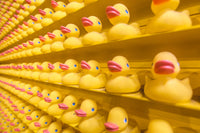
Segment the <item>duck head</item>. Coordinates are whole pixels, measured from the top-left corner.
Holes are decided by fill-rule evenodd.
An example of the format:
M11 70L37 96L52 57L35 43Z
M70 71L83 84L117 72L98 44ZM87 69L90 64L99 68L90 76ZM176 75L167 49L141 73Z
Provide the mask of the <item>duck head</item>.
M49 125L50 125L51 121L52 123L53 118L51 116L47 115L43 116L39 119L39 121L38 122L34 122L35 127L41 127L39 128L45 127Z
M91 60L87 62L85 61L81 61L81 67L84 73L91 74L95 76L99 74L101 71L100 65L97 61L93 60Z
M151 70L154 77L154 78L163 77L170 77L175 78L180 71L180 66L177 60L177 59L172 53L168 52L161 52L159 53L154 57L152 65L152 69Z
M26 106L24 110L25 114L28 115L26 114L31 114L34 110L35 108L32 106Z
M82 102L79 110L75 110L76 115L79 117L90 117L94 116L97 112L97 106L96 102L90 99L87 99Z
M64 34L66 35L64 36L71 37L79 37L80 33L80 31L78 27L79 26L77 26L73 24L68 24L66 27L62 26L61 25L61 30L63 33Z
M130 65L128 61L125 57L121 56L118 56L114 57L110 62L109 60L107 64L110 71L116 73L126 72L126 71L130 70Z
M86 18L88 17L84 17L83 16L82 21L83 26L87 32L91 32L96 31L97 32L101 32L102 28L102 23L99 18L98 18L95 16L89 16L91 17Z
M128 116L126 112L123 108L119 107L114 107L116 108L112 108L109 113L108 116L107 122L104 124L107 131L108 130L110 132L123 131L128 125Z
M165 133L173 133L173 130L171 126L167 121L159 119L153 119L155 120L151 120L149 123L148 128L146 132L147 133L158 133L160 132Z
M67 10L66 5L65 3L60 1L58 2L54 1L56 0L51 0L51 4L54 10L57 11L66 11Z
M46 97L44 98L46 102L51 103L57 103L62 101L63 97L63 95L58 91L53 91L51 92L49 97Z
M57 72L62 72L63 71L60 66L61 63L59 62L57 62L53 64L53 69L51 69L52 71Z
M34 46L39 46L43 45L43 42L39 39L41 38L36 38L33 40Z
M49 89L43 89L41 93L39 92L38 91L37 96L42 98L45 97L49 97L51 92Z
M49 69L49 63L51 62L44 62L40 65L42 66L39 66L40 70L48 72L52 69Z
M53 35L52 36L48 33L50 33L49 31L47 34L43 36L43 38L40 37L40 41L42 38L43 42L45 42L46 44L51 43L52 43L54 38L56 37Z
M130 14L128 8L124 5L120 3L117 3L119 4L115 4L114 6L108 6L106 9L106 13L109 20L111 24L115 25L119 23L128 23L128 22L130 18Z
M73 59L70 59L66 60L64 64L60 64L60 68L65 71L70 72L78 72L79 70L79 65L77 61Z
M36 86L33 86L31 89L31 95L34 95L35 96L39 93L41 93L41 91L40 87Z
M72 110L76 108L78 104L78 101L76 97L72 95L69 95L65 97L63 103L59 104L58 105L60 109L67 110Z
M39 8L39 12L43 17L47 18L51 18L54 13L54 11L53 10L49 8L45 8L44 10L40 9Z
M43 3L44 3L45 0L31 0L31 5L34 5L38 7L39 6Z
M27 127L24 123L20 123L17 128L14 128L18 130L16 131L25 131L23 130L27 129Z
M37 67L42 65L41 64L40 62L34 62L33 65L34 70L33 68L34 71L41 70Z
M51 123L48 128L47 130L43 130L43 133L60 133L62 129L62 123L60 121L56 121L56 122Z
M33 111L30 116L27 116L26 119L29 120L34 121L38 121L41 117L43 114L43 112L38 110L37 111Z
M29 26L30 27L31 27L36 23L31 19L30 18L27 22Z
M168 9L175 10L177 9L180 3L180 0L152 0L151 9L155 15L156 14L157 14L164 10Z

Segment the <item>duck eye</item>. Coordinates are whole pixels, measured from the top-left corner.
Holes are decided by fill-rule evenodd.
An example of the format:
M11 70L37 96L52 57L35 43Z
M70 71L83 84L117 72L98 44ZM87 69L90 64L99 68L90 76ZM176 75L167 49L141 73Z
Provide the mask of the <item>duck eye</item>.
M30 6L27 7L30 8Z
M93 112L96 110L93 108L90 110Z
M51 10L49 13L52 14Z
M60 34L61 38L63 35L64 34Z
M15 120L15 118L12 119Z
M24 109L24 107L21 108Z
M129 67L129 64L127 62L127 67Z
M75 104L75 102L71 104L74 106Z
M44 123L47 124L47 122Z
M99 68L100 67L96 66L96 69L99 70Z
M34 22L31 23L34 24Z
M180 65L179 61L178 63L177 63L179 67Z
M61 69L61 66L58 67Z
M101 23L99 20L98 22L99 26Z
M59 97L56 97L56 99L59 99Z
M128 14L129 13L127 9L124 11Z
M44 19L42 17L39 19Z
M28 111L30 112L32 110L29 109Z
M63 5L63 7L66 7L66 5Z
M36 115L36 118L38 118L38 115Z
M40 41L38 41L38 44L40 44Z
M19 124L19 122L16 123Z
M76 63L74 66L75 67L77 67Z
M55 128L55 132L58 132L57 128L56 130Z
M25 128L24 126L23 128Z
M125 118L124 121L124 123L127 123L127 118Z
M76 29L75 27L75 31L78 31L77 27Z
M30 89L32 88L27 88Z
M39 93L39 91L36 92Z
M50 96L49 92L48 95L49 96Z

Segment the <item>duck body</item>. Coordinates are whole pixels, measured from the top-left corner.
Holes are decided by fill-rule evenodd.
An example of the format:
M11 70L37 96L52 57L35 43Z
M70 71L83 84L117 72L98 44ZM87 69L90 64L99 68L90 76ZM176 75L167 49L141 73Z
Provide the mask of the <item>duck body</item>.
M104 87L106 82L106 78L105 74L100 74L96 76L89 74L87 74L83 76L80 78L79 84L80 88L87 89L98 89Z
M64 48L69 49L71 49L80 47L84 46L82 44L82 42L79 38L75 37L70 37L66 39L63 44Z
M66 11L68 15L69 14L77 11L84 7L84 3L83 2L79 2L73 1L69 3L68 3L66 7Z
M79 123L81 119L81 118L76 115L75 110L70 110L72 111L68 111L64 112L61 118L62 122L69 125L73 126L77 126Z
M187 79L182 80L182 81L178 79L174 78L160 78L158 79L152 80L148 79L145 86L144 90L146 95L151 99L157 101L171 103L177 103L186 102L190 100L192 96L192 89L189 84L189 80ZM185 85L186 82L188 82L188 85Z
M104 43L106 42L106 40L105 36L101 33L93 31L94 32L91 32L87 33L84 37L83 35L82 41L84 45L94 45Z
M140 85L137 75L126 76L124 75L121 75L117 76L113 76L107 81L106 86L106 91L114 93L126 93L135 92L139 90L140 89Z
M190 17L187 11L179 12L172 10L165 10L156 15L153 19L149 24L147 27L147 32L150 33L156 33L170 31L181 29L188 28L192 26L192 22Z

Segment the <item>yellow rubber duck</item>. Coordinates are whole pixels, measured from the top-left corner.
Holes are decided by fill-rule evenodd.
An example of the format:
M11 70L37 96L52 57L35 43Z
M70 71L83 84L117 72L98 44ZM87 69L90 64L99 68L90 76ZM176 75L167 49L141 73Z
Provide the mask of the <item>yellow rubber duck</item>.
M36 16L31 15L31 17L30 15L31 19L36 23L34 24L33 25L33 29L36 31L38 31L44 27L41 25L41 21L43 20L43 16L39 14L34 15Z
M61 51L65 49L63 46L63 41L64 43L65 38L64 34L59 30L55 30L54 32L53 30L53 34L55 34L54 42L51 44L51 50L54 51Z
M35 48L32 49L32 51L33 55L37 55L42 54L41 47L43 45L43 41L40 40L40 38L35 38L33 41L34 44L33 44Z
M21 98L25 100L29 100L32 96L31 94L33 93L30 93L32 88L33 87L29 84L26 84L22 87L24 88L20 91L22 91L20 95Z
M46 130L42 130L44 131L40 133L61 133L62 129L62 123L59 121L55 121L57 122L52 122Z
M26 104L21 102L18 107L19 110L19 114L18 112L17 117L21 119L22 118L23 118L25 111L24 113L24 109L27 105Z
M30 19L27 21L29 29L28 27L27 32L29 35L34 33L36 31L33 29L33 25L36 23L31 19Z
M132 127L128 125L128 116L126 112L123 108L119 107L115 107L110 110L108 115L107 122L103 124L108 132L119 133L140 133L140 132L137 126Z
M33 68L34 68L31 76L33 80L39 80L40 75L40 71L41 72L39 68L40 68L41 64L40 62L34 62L33 64Z
M67 10L66 5L65 3L60 1L58 2L54 1L56 0L51 0L51 4L53 8L55 11L55 12L52 17L53 17L53 20L57 21L65 17L66 15L67 17L67 12L66 14Z
M38 106L38 103L42 100L43 100L44 97L48 97L49 94L50 96L51 91L48 89L44 89L40 92L41 91L37 92L37 96L33 96L30 100L29 98L29 103L34 104L32 105Z
M29 124L33 122L37 121L41 118L44 113L42 111L36 110L38 111L33 111L29 117L29 115L25 116L26 119L24 123Z
M124 93L137 92L140 88L140 83L136 74L130 72L130 65L128 61L125 57L121 56L116 56L110 61L108 61L108 67L111 73L111 78L110 76L106 84L106 91L112 93Z
M113 26L107 33L109 41L110 40L122 40L132 38L137 36L141 34L140 30L139 30L137 22L130 25L128 23L130 18L130 14L128 8L124 5L120 3L118 3L113 6L108 6L106 9L106 13L108 18L110 22Z
M49 106L53 104L55 104L61 102L63 98L63 95L58 91L52 91L48 97L44 97L44 100L40 101L38 105L39 108L45 111L47 111Z
M35 109L36 108L31 105L29 105L30 106L26 106L24 109L24 112L19 115L18 114L18 119L19 117L22 121L24 119L22 118L26 119L26 115L30 115Z
M51 42L52 44L54 37L55 39L55 35L49 32L45 35L44 36L40 36L40 41L41 39L44 43L45 44L41 47L41 51L44 53L50 53L51 51Z
M58 104L59 109L58 113L59 111L59 115L63 113L62 117L61 118L62 122L69 125L73 126L77 126L79 123L81 119L81 117L78 117L75 113L75 109L77 108L78 104L78 100L75 96L71 95L67 95L69 96L66 96L63 102L63 103ZM53 111L57 114L56 115L58 114L57 111Z
M101 70L100 64L96 61L95 60L91 60L87 62L85 61L81 61L81 67L84 74L83 75L80 79L79 83L79 87L83 89L99 89L105 87L106 80L106 76Z
M144 88L144 92L147 97L153 100L161 102L171 103L173 104L178 103L189 102L192 97L193 92L189 82L189 81L188 77L187 79L180 80L176 78L176 77L180 71L180 66L177 60L177 59L172 53L168 52L160 52L154 57L151 70L154 79L149 79L147 76L146 81L146 83Z
M74 129L72 127L68 127L68 128L63 129L61 133L75 133Z
M67 14L69 14L75 12L79 10L84 7L84 3L83 0L69 0L69 2L66 7L67 9L66 8Z
M61 72L63 71L60 66L61 63L60 62L56 62L56 63L50 65L51 67L50 66L51 71L49 75L49 79L48 82L57 84L61 84L62 82L62 76Z
M51 123L53 119L52 117L48 115L45 115L41 117L38 122L32 122L29 127L31 129L34 131L38 131L39 129L43 129L48 127ZM32 123L34 123L34 126L32 126Z
M30 95L28 99L25 99L26 101L30 99L35 96L37 96L37 94L41 92L41 91L40 87L36 86L33 86L28 88L29 90L27 92L28 95Z
M103 120L104 118L98 114L97 113L97 106L96 102L90 99L87 99L82 102L79 110L75 110L77 116L82 117L83 117L83 118L79 124L79 128L81 133L102 133L104 130L104 120Z
M167 133L174 133L172 127L171 126L167 121L159 119L153 119L155 120L150 120L147 131L144 133L160 133L158 132Z
M47 82L49 78L49 73L51 69L49 67L50 62L44 62L40 65L42 66L39 66L39 69L42 71L40 75L40 80L44 82Z
M82 39L82 43L86 46L99 44L107 42L107 40L106 36L102 33L101 34L102 27L102 23L99 18L98 18L95 16L89 16L91 17L86 18L88 17L84 17L83 16L82 21L83 26L88 33L85 34L87 35L84 35Z
M14 131L17 132L21 132L27 129L27 127L24 123L20 123L15 129L14 127Z
M64 42L63 45L64 48L67 49L71 49L81 47L83 46L82 42L79 37L80 35L80 31L78 27L79 26L77 26L73 24L68 24L66 27L62 26L61 25L61 30L65 35L67 38Z
M37 7L44 3L46 1L44 0L26 0L27 3L31 5L35 5Z
M151 8L153 13L156 15L147 26L147 33L158 33L170 31L182 29L188 28L192 26L192 22L188 11L186 10L181 12L175 11L177 8L180 2L180 0L152 0Z
M79 83L80 78L81 76L79 70L79 64L76 60L72 59L67 59L69 60L66 60L64 64L60 64L61 69L65 72L63 72L62 84L67 85L78 85Z
M52 17L54 13L54 11L53 10L49 8L45 8L44 10L40 9L39 8L39 13L43 16L43 20L41 22L42 26L44 26L44 27L49 25L53 23L54 21L52 18Z

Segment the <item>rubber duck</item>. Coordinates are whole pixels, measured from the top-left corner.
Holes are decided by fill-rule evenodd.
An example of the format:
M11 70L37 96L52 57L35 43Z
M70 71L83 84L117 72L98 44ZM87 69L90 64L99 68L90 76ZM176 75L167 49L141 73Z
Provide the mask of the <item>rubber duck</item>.
M26 116L31 114L35 109L36 108L31 105L29 105L30 106L26 106L24 109L24 112L20 114L22 114L23 115L18 115L18 119L19 118L23 120L23 118L26 119Z
M49 34L47 34L44 36L40 36L40 41L41 39L44 43L45 44L41 47L41 51L44 53L50 53L51 51L51 46L50 46L53 41L52 38L49 37L50 36L50 32ZM53 37L53 36L52 35L52 37ZM48 35L49 35L49 36L48 36Z
M41 25L41 21L43 20L43 16L39 14L34 15L36 16L31 15L31 17L30 15L31 19L36 23L34 24L33 25L33 29L36 31L38 31L44 27Z
M137 36L141 34L141 33L138 27L139 27L137 23L132 23L134 24L128 25L128 23L130 18L130 14L128 8L124 5L120 3L119 3L112 6L108 6L106 9L106 13L108 18L110 22L113 26L111 28L108 32L108 39L111 40L120 40L129 39Z
M48 97L49 94L50 96L51 91L48 89L43 89L42 92L37 92L37 96L33 96L29 101L29 103L34 104L32 105L38 106L38 104L44 97Z
M49 75L49 79L48 82L57 84L61 84L62 82L62 76L61 72L63 71L60 66L61 63L60 62L56 62L56 63L50 65L50 67L51 71Z
M68 128L63 129L61 133L75 133L74 129L72 127L68 127Z
M169 52L160 52L154 57L151 70L154 79L153 80L147 77L146 78L146 83L144 88L144 92L147 97L151 99L156 101L169 103L173 104L178 103L189 102L192 96L193 92L189 82L188 78L181 80L177 79L176 77L180 71L180 66L175 55Z
M64 64L60 64L61 69L64 71L63 77L62 80L62 84L67 85L78 85L79 83L79 82L81 75L79 71L79 64L76 60L72 59L67 59L69 60L66 60Z
M17 132L21 132L27 129L27 127L24 123L20 123L15 129L14 127L14 131Z
M45 8L44 10L40 9L39 8L39 13L43 16L43 20L41 22L42 26L46 27L47 26L53 23L54 21L52 18L52 17L54 13L54 11L53 10L49 8Z
M36 23L31 19L30 19L27 21L29 29L28 27L27 32L29 35L34 33L36 31L33 29L33 25Z
M40 40L40 38L35 38L33 41L35 49L34 47L32 50L33 55L37 55L42 54L41 47L43 45L43 41Z
M11 121L10 126L13 127L18 127L18 126L21 122L21 120L17 118L12 122Z
M119 107L115 107L110 110L108 115L107 122L103 124L108 132L125 133L140 133L140 132L137 126L133 127L129 126L128 123L128 116L126 112L123 108Z
M44 100L40 101L38 105L39 108L45 111L47 111L49 106L53 104L61 102L63 98L63 95L58 91L52 91L49 96L45 97L44 96Z
M43 130L43 133L61 133L62 129L62 123L59 121L55 121L57 122L52 122L46 130Z
M84 17L83 16L82 21L83 26L88 33L85 34L87 35L84 35L82 39L82 43L86 46L99 44L104 43L108 42L107 41L107 40L106 36L102 33L101 34L102 27L102 23L99 18L98 18L95 16L89 16L91 17L86 18L88 17Z
M58 2L54 1L56 0L51 0L51 4L53 8L55 11L55 12L52 17L53 17L53 20L57 21L65 17L66 15L67 17L67 12L66 14L67 11L66 4L60 1Z
M90 99L85 99L81 104L80 108L79 110L75 110L76 115L80 117L82 117L85 119L81 120L81 121L78 126L80 130L81 133L102 133L104 130L104 121L102 117L98 114L97 113L97 106L96 102Z
M38 111L34 111L29 115L31 116L28 115L23 118L27 120L24 120L24 123L29 124L32 122L38 121L42 116L44 113L42 111L36 110Z
M61 25L61 30L65 36L68 38L64 41L63 46L65 49L71 49L81 47L83 46L82 42L79 37L80 35L80 31L78 27L79 26L77 26L73 24L68 24L66 27L62 26Z
M40 75L40 80L44 82L47 82L49 78L49 73L51 69L49 68L49 64L52 64L49 62L44 62L39 66L38 66L41 71L42 71Z
M66 7L67 14L69 14L77 11L84 7L84 3L83 0L68 0L69 2Z
M153 119L155 120L150 120L147 131L144 133L160 133L158 132L167 133L174 133L172 127L171 126L167 121L159 119Z
M71 95L67 95L69 96L66 96L63 102L64 103L59 103L58 105L59 109L57 111L53 111L57 114L54 115L61 115L63 113L62 117L61 118L62 122L69 125L73 126L77 126L79 123L81 119L81 117L78 117L75 113L75 111L78 105L78 100L75 96Z
M126 93L137 92L140 88L140 83L138 79L138 76L134 73L130 73L130 65L128 61L125 57L121 56L116 56L110 61L108 61L108 67L111 73L111 78L110 76L107 82L105 87L107 92L112 93Z
M192 26L192 22L188 12L187 10L180 12L175 11L177 8L180 2L180 0L152 0L151 9L155 16L147 26L147 33L158 33L170 31L182 29L188 28Z
M61 51L65 49L63 46L63 41L64 43L65 38L64 34L59 30L55 30L54 32L53 30L53 34L55 35L54 41L51 45L51 50L55 52L57 51Z
M44 0L26 0L27 3L31 5L35 5L37 7L44 3L46 1Z
M29 126L30 129L34 131L38 131L39 129L44 128L50 125L53 119L50 115L45 115L41 117L38 122L32 122Z
M41 63L39 62L34 62L33 65L33 69L34 67L31 77L33 80L39 80L40 75L40 71L41 72L39 68L40 68Z
M87 62L85 61L81 61L81 67L84 74L80 79L79 83L79 87L83 89L99 89L104 87L106 82L106 76L101 70L100 64L96 61L95 60L91 60Z

